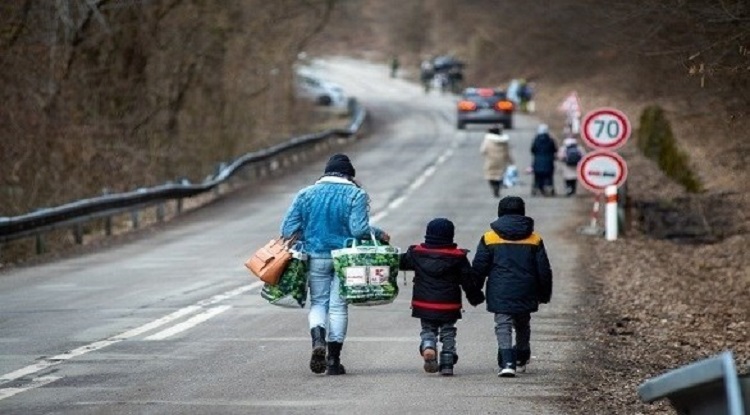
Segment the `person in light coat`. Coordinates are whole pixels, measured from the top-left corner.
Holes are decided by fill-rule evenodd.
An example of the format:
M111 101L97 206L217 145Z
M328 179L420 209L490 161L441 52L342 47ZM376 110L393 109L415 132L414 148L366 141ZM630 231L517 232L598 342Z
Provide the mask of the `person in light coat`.
M577 186L578 174L577 170L578 164L568 163L567 160L568 148L573 146L580 152L581 156L586 154L585 150L578 142L576 138L572 136L569 136L563 140L562 146L558 149L557 158L561 161L562 169L562 175L565 183L566 191L566 196L571 196L575 195Z
M500 188L504 173L507 167L512 164L512 160L509 147L509 136L503 132L501 127L496 126L489 129L484 137L480 147L480 152L484 159L484 165L483 169L485 178L488 182L493 194L496 198L500 196Z

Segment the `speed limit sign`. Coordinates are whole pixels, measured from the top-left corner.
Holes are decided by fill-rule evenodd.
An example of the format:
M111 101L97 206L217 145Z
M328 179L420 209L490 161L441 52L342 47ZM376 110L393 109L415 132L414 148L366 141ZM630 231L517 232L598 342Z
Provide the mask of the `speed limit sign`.
M626 115L622 112L613 108L599 108L588 113L584 118L582 124L582 136L585 143L591 148L605 150L614 150L624 145L628 139L631 133L631 125Z

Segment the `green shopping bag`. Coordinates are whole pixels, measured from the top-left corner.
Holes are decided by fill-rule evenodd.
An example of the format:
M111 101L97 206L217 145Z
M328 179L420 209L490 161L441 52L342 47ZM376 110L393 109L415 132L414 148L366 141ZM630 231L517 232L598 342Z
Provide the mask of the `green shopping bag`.
M292 259L276 285L264 284L260 295L271 304L283 307L292 308L304 308L307 297L307 255L299 251L291 249Z
M399 291L397 281L399 270L399 248L380 243L373 236L371 240L365 240L361 241L353 240L348 241L347 247L332 251L335 272L340 284L340 293L350 305L375 305L388 304L394 301Z

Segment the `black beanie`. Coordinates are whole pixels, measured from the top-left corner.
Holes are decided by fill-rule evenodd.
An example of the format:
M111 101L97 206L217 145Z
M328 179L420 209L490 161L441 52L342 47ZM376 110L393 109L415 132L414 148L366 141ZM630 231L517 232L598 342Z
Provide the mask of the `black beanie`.
M443 218L436 218L429 222L426 229L425 241L425 245L438 246L450 246L454 245L453 239L455 230L454 225L450 220Z
M507 196L499 201L498 208L498 217L505 215L525 215L525 204L524 200L520 197L516 196Z
M351 177L355 177L355 170L348 157L344 154L338 153L330 157L325 167L325 173L336 173L344 175Z

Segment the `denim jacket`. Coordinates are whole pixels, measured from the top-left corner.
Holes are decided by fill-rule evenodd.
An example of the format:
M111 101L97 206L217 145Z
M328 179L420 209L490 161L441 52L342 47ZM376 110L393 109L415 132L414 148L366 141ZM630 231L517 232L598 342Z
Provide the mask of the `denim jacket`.
M324 176L314 184L299 191L282 221L281 232L282 237L287 238L298 232L305 251L312 258L331 258L331 250L343 248L347 240L354 238L360 239L369 237L371 232L380 239L383 231L369 225L369 197L366 192L351 181L339 177Z

